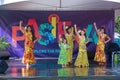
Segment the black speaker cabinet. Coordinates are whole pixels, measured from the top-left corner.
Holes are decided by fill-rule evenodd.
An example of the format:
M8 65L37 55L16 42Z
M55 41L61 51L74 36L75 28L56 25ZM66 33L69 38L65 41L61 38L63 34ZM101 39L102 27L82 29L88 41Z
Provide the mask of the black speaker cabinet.
M4 60L0 60L0 73L6 73L4 72L8 69L8 65L6 61Z

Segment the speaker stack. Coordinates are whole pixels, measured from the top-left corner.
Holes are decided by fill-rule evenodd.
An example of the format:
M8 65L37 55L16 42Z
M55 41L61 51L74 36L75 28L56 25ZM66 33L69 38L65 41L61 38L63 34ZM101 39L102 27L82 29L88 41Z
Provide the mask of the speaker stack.
M8 68L7 60L8 60L10 56L9 52L5 51L0 51L0 74L5 73Z

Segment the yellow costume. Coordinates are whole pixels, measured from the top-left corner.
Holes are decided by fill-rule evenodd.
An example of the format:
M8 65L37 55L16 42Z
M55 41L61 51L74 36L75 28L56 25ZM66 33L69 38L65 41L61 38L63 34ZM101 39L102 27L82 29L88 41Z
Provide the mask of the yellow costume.
M68 59L67 57L67 62L68 62L72 63L72 59L73 51L73 35L69 34L71 35L66 34L67 44L69 44L70 48L67 49L67 55Z
M75 66L84 66L82 67L86 66L89 66L87 53L86 46L85 39L81 39L79 42L79 50L77 58L75 62Z
M108 36L105 34L102 36L101 37L99 33L98 35L98 41L96 49L95 58L94 56L94 61L99 62L104 62L105 63L106 62L106 58L104 50L105 48L105 38Z
M27 63L32 64L34 64L36 62L34 56L33 50L34 46L34 42L32 40L32 33L30 32L26 32L24 33L25 35L25 49L22 61L22 63L27 64Z

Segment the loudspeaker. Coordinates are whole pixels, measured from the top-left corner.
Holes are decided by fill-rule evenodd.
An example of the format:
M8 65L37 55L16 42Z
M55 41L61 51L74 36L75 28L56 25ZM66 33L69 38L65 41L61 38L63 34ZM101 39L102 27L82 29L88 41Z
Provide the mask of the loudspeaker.
M120 68L120 51L116 51L112 53L112 67L116 68Z
M0 59L3 60L8 60L10 56L10 55L8 51L0 51Z
M4 72L8 69L8 65L6 61L4 60L0 60L0 73L6 73Z
M116 58L114 58L114 57L116 57L117 54L119 56L120 55L114 52L117 52L120 51L119 45L117 43L114 43L113 42L106 45L105 48L106 57L107 57L107 63L111 63L112 62L113 63L114 61L113 61L113 57L115 60ZM115 54L114 54L115 53Z

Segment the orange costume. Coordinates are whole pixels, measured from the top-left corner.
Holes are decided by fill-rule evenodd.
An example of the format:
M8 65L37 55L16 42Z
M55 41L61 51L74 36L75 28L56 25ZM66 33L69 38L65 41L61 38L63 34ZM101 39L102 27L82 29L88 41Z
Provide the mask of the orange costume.
M34 48L34 43L32 39L32 33L30 32L26 32L24 33L25 37L25 49L22 61L22 63L27 64L27 63L29 64L33 64L37 61L35 61L33 48Z
M105 48L105 40L107 36L108 35L104 34L101 36L99 32L98 35L98 41L96 49L96 53L94 59L94 61L99 62L104 62L105 63L106 62L106 58L104 50Z

